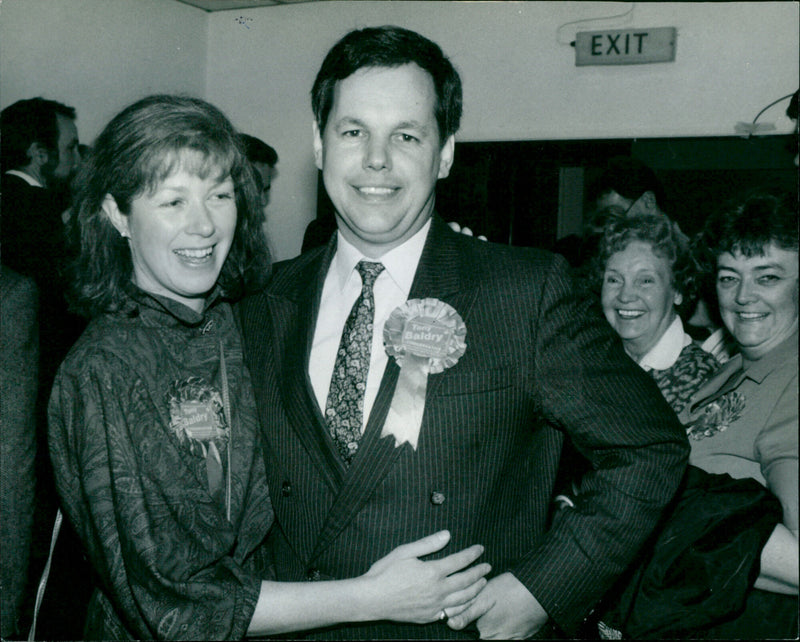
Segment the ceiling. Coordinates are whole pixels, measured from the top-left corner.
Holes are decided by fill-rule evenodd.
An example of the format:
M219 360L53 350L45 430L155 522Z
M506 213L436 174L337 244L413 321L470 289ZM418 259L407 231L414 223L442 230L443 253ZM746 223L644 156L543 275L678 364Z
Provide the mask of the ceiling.
M294 4L302 2L319 1L322 0L177 0L180 2L211 12L229 10L236 10L267 6L287 4Z

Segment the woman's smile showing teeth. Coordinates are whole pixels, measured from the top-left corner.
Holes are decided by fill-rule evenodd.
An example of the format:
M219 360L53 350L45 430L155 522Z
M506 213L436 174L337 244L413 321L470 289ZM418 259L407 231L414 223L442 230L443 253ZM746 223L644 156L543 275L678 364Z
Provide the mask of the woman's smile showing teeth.
M213 251L213 246L196 249L177 249L173 251L182 258L192 261L201 261L210 257Z
M645 313L643 310L634 310L618 309L617 312L622 319L633 319L638 318Z

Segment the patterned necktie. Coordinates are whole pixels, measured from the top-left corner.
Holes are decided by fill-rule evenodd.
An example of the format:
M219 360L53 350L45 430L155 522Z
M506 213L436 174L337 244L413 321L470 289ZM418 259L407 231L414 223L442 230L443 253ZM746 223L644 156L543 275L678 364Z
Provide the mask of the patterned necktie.
M362 291L355 302L345 323L335 362L326 406L325 415L331 435L345 463L349 465L358 447L363 422L364 396L369 366L373 334L374 308L373 286L376 279L384 268L383 264L360 261L356 267L362 279Z

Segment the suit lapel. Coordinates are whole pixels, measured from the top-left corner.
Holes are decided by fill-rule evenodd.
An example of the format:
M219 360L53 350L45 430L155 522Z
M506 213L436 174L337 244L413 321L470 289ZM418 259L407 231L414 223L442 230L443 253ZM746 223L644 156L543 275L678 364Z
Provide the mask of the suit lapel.
M297 281L298 290L289 296L296 306L296 312L292 317L293 325L284 336L286 343L283 347L286 355L280 375L280 383L285 409L291 425L312 460L332 490L336 491L341 485L345 470L344 464L336 453L316 401L308 374L309 357L319 308L322 285L335 249L335 240L333 240L319 262L312 263Z
M343 480L343 485L328 515L312 555L312 559L321 553L349 523L362 508L376 487L386 475L401 453L408 445L396 447L393 437L379 438L389 408L400 371L394 359L389 359L357 454ZM410 293L409 298L431 297L450 300L463 317L475 298L475 289L459 292L462 287L463 273L459 268L459 255L454 243L454 236L444 222L434 217L429 235L425 245ZM434 375L428 381L428 395L440 377ZM421 430L425 430L424 418Z

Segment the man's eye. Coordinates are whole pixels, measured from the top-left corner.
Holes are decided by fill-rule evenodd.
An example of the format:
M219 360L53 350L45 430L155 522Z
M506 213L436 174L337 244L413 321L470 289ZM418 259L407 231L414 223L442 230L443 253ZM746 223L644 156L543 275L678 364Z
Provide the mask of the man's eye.
M401 141L404 142L418 142L418 138L412 135L404 133L400 133L399 136Z
M353 137L353 138L357 137L361 134L361 130L355 129L350 129L352 130L347 130L342 133L343 138L344 137Z
M181 205L183 201L181 200L183 199L174 199L169 201L165 201L162 205L164 207L177 207Z
M777 283L782 279L777 275L769 274L761 276L757 279L758 283L762 285L771 285Z

